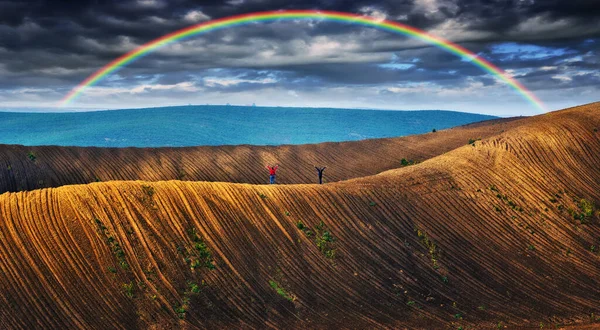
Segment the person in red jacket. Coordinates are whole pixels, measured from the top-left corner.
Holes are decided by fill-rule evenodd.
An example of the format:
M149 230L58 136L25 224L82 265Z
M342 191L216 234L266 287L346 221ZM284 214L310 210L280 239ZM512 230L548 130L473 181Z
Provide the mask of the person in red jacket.
M272 166L268 165L266 166L269 171L270 177L270 184L275 184L276 176L276 172L279 166L279 165Z

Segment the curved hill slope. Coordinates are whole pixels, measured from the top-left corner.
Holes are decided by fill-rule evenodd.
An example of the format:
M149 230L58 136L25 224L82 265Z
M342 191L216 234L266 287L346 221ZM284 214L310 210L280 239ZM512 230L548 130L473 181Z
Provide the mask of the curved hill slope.
M262 146L237 146L170 148L92 148L47 146L31 147L12 145L0 145L0 192L29 190L73 184L83 184L98 181L125 180L144 180L148 181L177 180L228 182L260 184L268 182L268 173L264 167L269 163L278 163L282 166L278 174L278 183L315 183L317 175L313 165L328 166L324 179L331 182L370 175L401 166L401 158L420 161L436 156L466 144L470 139L485 138L515 126L520 120L510 118L482 122L428 134L388 139L379 139L339 143L327 143L308 145Z
M325 185L260 185L174 181L152 182L105 182L0 195L0 328L336 328L485 329L506 326L511 329L574 324L593 328L600 314L600 215L596 206L600 204L600 103L526 119L517 127L412 166L392 170L373 176Z

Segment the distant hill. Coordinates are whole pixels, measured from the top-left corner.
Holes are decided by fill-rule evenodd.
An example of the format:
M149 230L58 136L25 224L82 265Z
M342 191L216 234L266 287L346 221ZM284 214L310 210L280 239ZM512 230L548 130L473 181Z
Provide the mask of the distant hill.
M367 168L375 173L348 180L322 185L253 185L222 182L150 181L113 181L1 194L0 204L0 329L112 328L147 329L311 328L404 329L534 329L545 328L594 329L600 320L600 102L529 118L484 123L420 136L347 143L259 149L274 160L293 159L322 149L337 158L332 167ZM51 169L67 168L66 163L92 164L88 155L102 155L115 163L111 173L162 173L148 170L136 159L137 167L125 168L118 158L154 159L156 150L122 149L114 150L65 148L40 148L35 161L22 156L24 164L45 160ZM379 157L361 155L378 146L381 153L401 149L396 155L412 153L423 162L407 166L378 165ZM243 169L255 167L253 158L236 157L230 161L231 173L252 173ZM205 154L220 157L239 149L224 147ZM56 178L83 176L76 165ZM5 147L20 154L28 148ZM217 178L212 166L204 171ZM147 167L165 166L155 160ZM239 181L252 182L251 176Z

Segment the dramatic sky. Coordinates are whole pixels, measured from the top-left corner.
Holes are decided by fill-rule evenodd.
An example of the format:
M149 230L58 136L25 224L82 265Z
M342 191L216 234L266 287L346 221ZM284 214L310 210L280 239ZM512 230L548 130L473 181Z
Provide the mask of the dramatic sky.
M600 0L283 0L127 0L113 1L91 0L0 0L0 110L51 109L71 88L115 58L169 32L208 20L257 11L285 9L314 9L343 11L383 18L416 27L459 44L497 65L532 91L552 110L600 100ZM314 20L254 24L217 31L167 46L121 69L85 92L71 107L76 108L123 108L189 104L224 104L399 109L444 109L500 115L533 115L539 111L506 84L464 59L414 39L364 27Z

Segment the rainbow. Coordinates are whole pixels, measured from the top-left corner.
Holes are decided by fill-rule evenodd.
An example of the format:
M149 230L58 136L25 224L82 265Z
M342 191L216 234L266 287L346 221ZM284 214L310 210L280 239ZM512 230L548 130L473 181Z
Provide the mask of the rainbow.
M60 105L67 105L84 92L86 88L94 85L107 76L124 66L168 44L187 38L212 31L244 25L252 23L285 20L315 19L360 25L413 37L438 47L468 60L485 71L505 82L532 104L543 112L547 111L542 102L530 91L517 81L508 75L501 69L470 51L461 46L428 33L424 31L401 23L348 13L328 11L306 10L283 10L252 13L216 19L195 25L173 32L147 43L112 61L88 77L66 95L61 101Z

